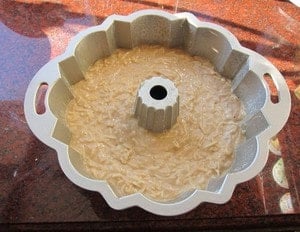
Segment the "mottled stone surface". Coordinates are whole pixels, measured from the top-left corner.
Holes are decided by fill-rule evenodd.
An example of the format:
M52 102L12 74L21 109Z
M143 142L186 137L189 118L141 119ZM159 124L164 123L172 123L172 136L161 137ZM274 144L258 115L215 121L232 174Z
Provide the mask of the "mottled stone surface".
M294 96L294 89L300 85L300 10L288 1L278 0L271 1L261 0L256 1L250 0L239 1L211 0L196 1L184 0L144 0L136 1L130 0L98 1L94 0L80 1L59 0L50 2L34 0L1 0L0 5L0 153L0 222L4 229L15 229L72 228L83 229L87 226L94 229L139 230L207 229L265 227L287 228L293 226L300 226L300 114L300 100ZM138 208L117 211L110 208L99 194L78 188L65 177L58 164L56 152L36 139L29 129L24 117L23 108L24 95L29 82L36 72L51 59L63 52L72 36L84 28L101 23L104 18L115 13L125 15L137 10L149 8L163 9L173 13L185 11L193 13L201 20L220 24L229 30L238 38L242 45L258 52L271 61L283 74L290 88L292 97L292 111L288 123L278 135L289 188L282 188L273 180L272 169L279 157L272 153L264 170L255 178L245 183L238 185L231 200L224 205L202 204L192 211L184 215L173 217L159 217L146 212ZM294 214L282 214L279 204L280 196L290 191ZM275 98L276 92L273 85L272 92Z

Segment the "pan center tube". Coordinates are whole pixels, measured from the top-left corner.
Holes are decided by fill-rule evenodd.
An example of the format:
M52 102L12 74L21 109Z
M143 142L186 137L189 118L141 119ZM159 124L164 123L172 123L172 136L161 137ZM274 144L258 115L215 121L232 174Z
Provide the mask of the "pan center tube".
M138 121L138 125L150 131L155 132L162 132L169 129L176 123L179 112L179 98L178 91L174 84L171 80L161 77L152 77L152 78L145 80L140 86L138 90L136 99L134 115Z

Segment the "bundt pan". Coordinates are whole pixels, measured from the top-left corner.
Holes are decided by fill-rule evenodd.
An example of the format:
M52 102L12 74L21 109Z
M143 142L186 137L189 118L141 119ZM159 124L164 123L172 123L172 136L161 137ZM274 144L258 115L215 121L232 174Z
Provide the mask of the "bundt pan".
M278 133L287 120L290 110L290 97L288 88L281 74L270 62L260 55L240 45L237 39L228 31L222 27L215 24L200 21L193 15L189 13L170 14L166 12L154 10L142 10L127 16L113 15L109 17L100 25L89 28L81 32L72 39L65 53L52 60L39 70L30 83L25 96L25 116L30 128L40 140L57 151L59 163L66 176L75 184L88 190L99 192L113 209L123 209L134 206L138 206L157 215L176 215L188 212L203 202L207 202L221 204L227 202L232 196L235 186L254 177L263 169L268 157L268 142L270 138ZM178 47L193 55L198 55L209 59L219 73L227 78L232 79L232 91L243 103L247 114L241 126L245 129L246 140L235 149L235 159L230 169L223 176L210 180L206 190L197 189L186 193L172 202L157 202L149 199L139 193L122 197L117 196L105 180L96 180L90 177L84 170L80 155L68 146L71 136L66 124L64 116L67 104L72 98L69 87L83 79L88 67L99 59L109 56L118 48L125 48L130 49L141 44L158 44L168 47ZM45 83L49 85L45 99L45 113L38 114L35 107L36 95L40 86ZM279 101L275 105L270 99L270 92L267 84L263 78L266 73L271 76L279 94Z

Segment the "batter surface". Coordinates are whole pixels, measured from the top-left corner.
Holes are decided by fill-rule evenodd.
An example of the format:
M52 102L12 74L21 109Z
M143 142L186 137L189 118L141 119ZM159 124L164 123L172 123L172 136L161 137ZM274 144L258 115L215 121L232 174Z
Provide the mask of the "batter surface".
M123 196L139 192L152 199L159 201L168 201L176 198L185 192L194 189L205 189L209 180L213 177L222 175L231 165L234 158L234 148L245 138L239 124L245 114L241 103L231 91L231 82L225 79L216 72L208 61L199 57L192 57L180 49L170 49L158 46L143 46L130 50L118 49L110 57L97 61L86 73L86 79L79 82L71 87L74 98L68 105L66 113L66 120L72 135L70 146L81 154L87 172L96 179L106 180L118 196ZM179 92L180 98L180 110L177 122L171 129L162 133L152 133L138 126L137 119L133 116L136 93L141 83L152 76L158 76L165 77L173 81Z

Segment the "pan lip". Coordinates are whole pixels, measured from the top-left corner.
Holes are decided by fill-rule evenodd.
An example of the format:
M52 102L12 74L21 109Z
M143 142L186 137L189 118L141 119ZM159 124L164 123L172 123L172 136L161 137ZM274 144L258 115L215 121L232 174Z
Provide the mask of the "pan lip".
M60 166L67 177L75 184L87 190L99 192L111 207L118 210L136 206L138 206L154 214L165 216L173 216L185 213L195 208L201 203L206 202L222 204L230 200L236 185L249 180L257 175L263 168L267 162L268 154L268 141L283 127L287 120L291 109L291 101L290 96L287 92L288 88L282 76L279 72L267 59L255 52L240 45L236 37L226 29L218 25L211 23L199 21L193 14L184 12L182 13L172 14L158 10L142 10L133 13L127 16L115 15L110 16L100 25L91 27L77 34L70 42L65 52L61 55L50 61L38 71L30 83L26 92L24 104L25 117L32 132L43 142L57 151ZM155 16L162 17L170 21L183 19L197 28L206 28L219 31L227 40L232 48L249 56L250 66L260 74L266 72L270 73L276 77L279 87L283 89L280 93L280 105L274 105L268 97L260 110L266 118L269 124L269 127L255 136L258 148L255 156L255 160L244 170L226 174L221 188L217 191L212 191L196 189L190 193L190 195L179 201L170 203L165 203L154 201L139 193L134 194L122 197L117 197L106 181L96 180L86 177L79 173L70 161L68 145L52 137L54 129L58 121L57 117L52 113L49 104L49 96L54 85L61 78L58 68L58 63L75 55L76 48L80 41L89 34L100 31L104 31L112 25L116 21L121 20L130 23L141 17L150 16ZM37 115L33 110L33 101L36 91L36 85L42 81L48 83L49 87L45 99L46 113L43 115ZM281 116L273 115L283 104L285 108L281 113ZM266 83L261 79L268 96L269 91ZM47 122L45 126L41 127L41 122ZM46 78L45 80L45 73L52 73Z

